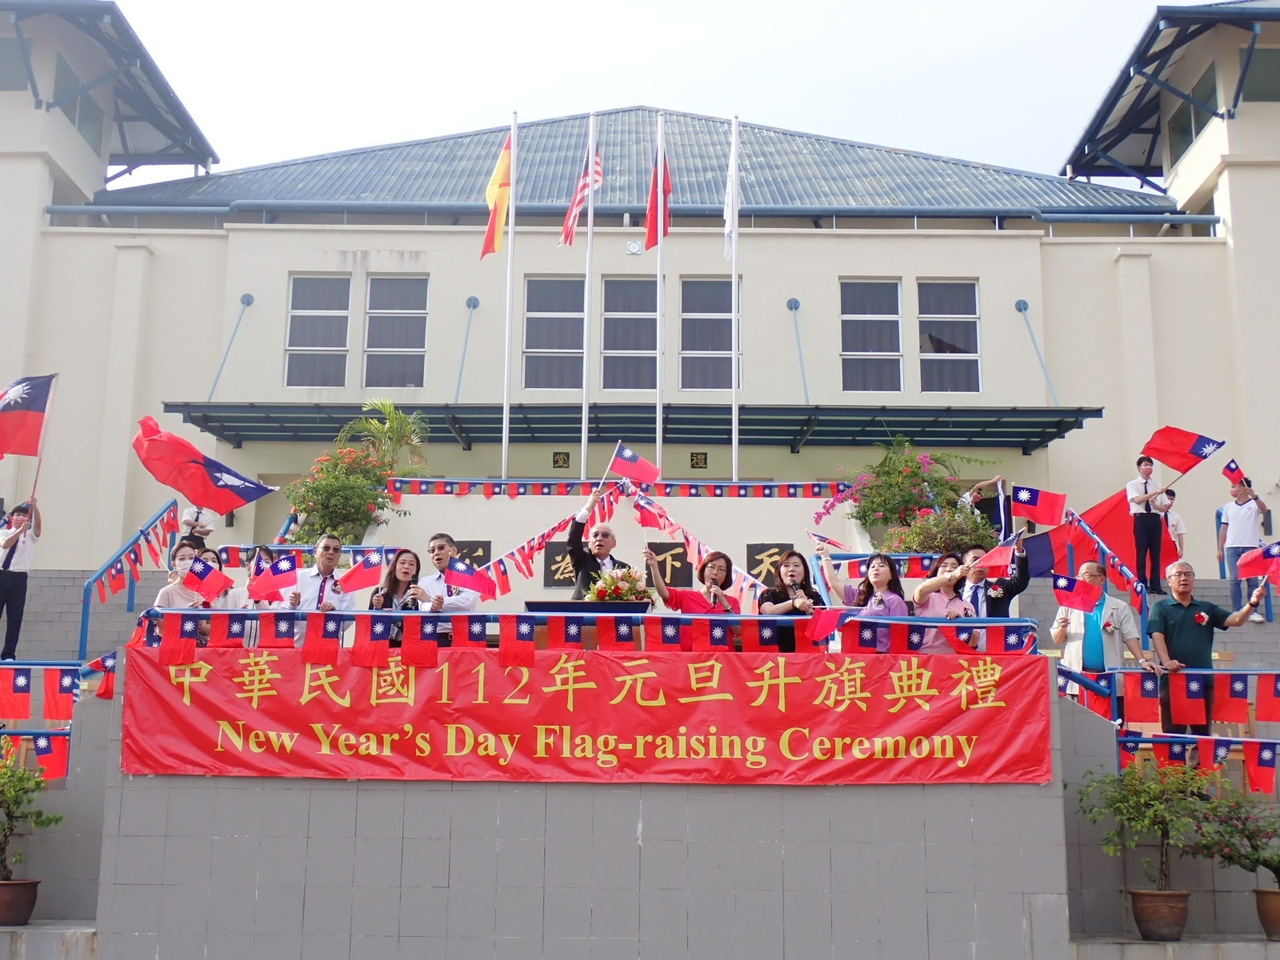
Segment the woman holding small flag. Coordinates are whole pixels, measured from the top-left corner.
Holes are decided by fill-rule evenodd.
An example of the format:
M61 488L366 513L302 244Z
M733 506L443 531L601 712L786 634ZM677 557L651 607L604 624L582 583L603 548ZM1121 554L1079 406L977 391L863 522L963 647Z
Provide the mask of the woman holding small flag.
M1060 603L1050 632L1053 643L1063 648L1061 665L1075 672L1100 673L1124 667L1124 648L1129 650L1140 667L1150 672L1159 672L1157 665L1146 657L1141 645L1141 635L1131 607L1126 601L1106 594L1106 574L1102 563L1090 560L1079 564L1076 578L1054 577L1054 587ZM1077 694L1076 684L1069 684L1067 694Z
M760 611L763 616L784 617L809 617L816 607L826 606L824 601L810 580L808 565L803 555L793 549L781 554L775 575L776 585L760 596ZM795 627L779 623L777 636L779 652L796 652Z
M697 570L697 578L702 585L701 589L687 589L668 587L662 578L658 558L647 545L643 552L643 557L650 570L650 578L658 595L669 609L688 614L740 614L739 599L727 596L724 591L733 583L733 563L726 553L715 551L708 554ZM681 632L682 649L692 649L692 627L682 625Z
M416 553L405 547L396 552L391 563L386 565L382 582L370 597L369 610L390 611L419 610L418 601L409 593L417 583L421 570L421 561ZM400 647L403 631L402 623L397 620L392 626L389 641L390 648Z
M975 616L973 607L959 596L958 587L966 580L970 567L963 565L959 554L952 552L943 554L934 565L935 575L917 585L913 596L916 616L952 619ZM954 650L936 626L925 629L925 638L919 652L925 654L952 654Z
M840 582L829 556L829 546L820 542L814 549L822 559L823 570L832 591L847 606L859 608L859 617L907 617L911 615L905 596L897 565L892 557L883 553L872 554L866 561L866 574L856 586L851 580ZM877 652L888 653L890 648L890 630L886 625L876 630Z

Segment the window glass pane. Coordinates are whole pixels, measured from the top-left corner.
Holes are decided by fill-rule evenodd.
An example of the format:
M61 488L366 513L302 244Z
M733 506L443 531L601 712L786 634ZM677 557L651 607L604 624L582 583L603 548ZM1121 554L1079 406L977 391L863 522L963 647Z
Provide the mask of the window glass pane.
M532 389L581 389L582 379L582 360L580 354L575 356L537 355L525 355L525 387Z
M920 328L921 352L925 354L953 353L974 354L978 353L977 342L977 323L972 322L929 321L921 320Z
M848 353L900 353L899 336L899 322L895 320L863 320L844 318L842 322L842 351Z
M0 90L11 90L24 91L28 89L28 79L24 60L19 42L16 37L2 37L0 41Z
M366 371L365 386L370 387L423 387L424 356L420 354L397 355L389 354L371 354L366 357Z
M701 281L687 281L682 281L682 313L717 313L730 314L732 309L732 292L729 280Z
M291 310L304 310L347 311L349 307L349 295L350 279L343 277L294 277L292 283Z
M1243 89L1243 101L1272 102L1280 101L1280 49L1254 49ZM4 66L3 47L0 45L0 84L2 84ZM1246 50L1240 50L1240 58L1242 68ZM22 86L25 87L25 75Z
M290 318L289 347L312 348L346 348L347 317L343 316L326 316L294 315Z
M104 129L104 110L90 94L84 94L79 98L78 115L76 125L78 131L95 153L101 153Z
M525 348L529 350L582 350L583 321L581 317L527 317L526 322L526 339Z
M427 278L374 278L370 280L368 309L372 311L425 311L427 306Z
M56 62L53 101L60 101L78 89L81 84L73 69L63 57L59 55ZM74 123L76 110L76 104L74 100L62 104L60 108Z
M848 315L897 316L899 312L898 282L870 282L858 281L856 282L842 282L841 287L841 313Z
M603 361L603 388L608 389L656 389L656 365L655 358L651 356L604 356Z
M1211 64L1192 89L1191 94L1194 98L1212 109L1209 113L1196 106L1193 106L1193 135L1198 136L1203 130L1217 107L1216 68Z
M603 332L603 349L607 351L635 351L656 350L656 320L647 318L627 318L605 317Z
M918 286L919 304L919 314L923 316L977 316L976 284L972 282L920 282Z
M344 386L345 378L346 358L345 354L316 354L308 353L296 354L288 354L286 386Z
M654 279L634 280L606 280L605 284L604 313L656 313L656 285Z
M370 315L368 319L367 334L367 349L377 349L421 350L425 348L425 318L420 316Z
M921 389L925 392L979 392L979 361L975 359L921 359Z
M730 351L732 344L732 330L730 317L716 318L682 318L682 339L681 350L686 351Z
M888 359L859 357L857 358L844 358L842 362L843 384L842 389L846 391L901 391L901 364L897 358Z
M706 389L732 389L730 357L686 357L681 357L681 367L682 375L681 390Z
M528 280L526 313L583 312L584 282L580 279Z
M1169 118L1168 126L1171 162L1176 163L1189 147L1193 139L1190 103L1183 102Z

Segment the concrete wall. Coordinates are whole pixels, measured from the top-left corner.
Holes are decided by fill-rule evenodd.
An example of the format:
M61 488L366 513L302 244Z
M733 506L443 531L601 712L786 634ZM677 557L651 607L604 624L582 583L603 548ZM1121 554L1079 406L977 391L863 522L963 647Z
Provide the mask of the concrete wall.
M83 590L85 581L94 570L67 570L63 571L35 571L30 576L18 654L23 660L57 659L73 659L78 656ZM166 580L166 574L153 570L144 571L136 590L136 610L131 614L126 608L126 593L108 594L107 604L100 603L95 589L91 603L90 632L87 650L90 659L122 646L132 634L138 612L149 607Z

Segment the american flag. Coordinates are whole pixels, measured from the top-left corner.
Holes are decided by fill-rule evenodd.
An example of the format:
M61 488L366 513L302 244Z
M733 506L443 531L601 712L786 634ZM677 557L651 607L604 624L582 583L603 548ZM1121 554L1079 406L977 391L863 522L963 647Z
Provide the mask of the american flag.
M591 165L589 156L584 159L584 164L569 209L566 214L559 245L572 246L579 218L587 203L589 190L599 189L603 181L603 172L601 155L597 149L594 158L594 164ZM589 173L589 166L593 167Z

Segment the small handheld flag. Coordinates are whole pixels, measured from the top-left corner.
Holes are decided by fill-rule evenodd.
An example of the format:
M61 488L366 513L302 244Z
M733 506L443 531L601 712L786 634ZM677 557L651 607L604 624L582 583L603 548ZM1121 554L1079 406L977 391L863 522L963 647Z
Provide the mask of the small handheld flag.
M38 456L42 430L53 381L57 375L20 378L9 385L0 395L0 458L7 454Z
M618 440L610 465L609 470L618 475L640 483L655 483L661 474L657 466L643 458Z
M381 550L371 550L345 574L338 580L338 584L344 593L350 593L376 586L381 582L384 568L383 558Z
M444 579L446 584L475 591L485 599L494 599L497 594L496 585L489 576L460 557L453 557L444 571Z
M268 600L273 593L278 594L287 588L295 587L297 583L297 561L291 556L285 556L275 561L261 574L250 583L248 593L252 600Z
M1062 523L1066 507L1066 495L1029 487L1015 485L1012 492L1011 511L1013 517L1020 517L1045 526L1054 527Z
M1245 475L1235 459L1231 459L1222 470L1222 474L1233 483L1241 483L1245 479Z
M197 557L192 560L187 574L183 581L183 586L199 594L211 603L234 586L234 581L214 565Z
M1102 586L1089 583L1083 580L1063 575L1057 575L1054 579L1053 586L1055 597L1063 607L1089 612L1094 610L1102 596Z

